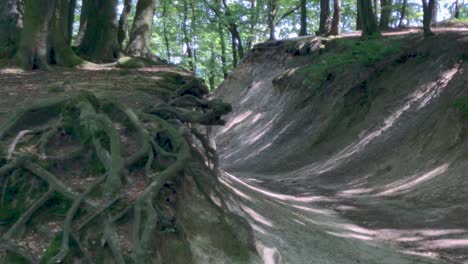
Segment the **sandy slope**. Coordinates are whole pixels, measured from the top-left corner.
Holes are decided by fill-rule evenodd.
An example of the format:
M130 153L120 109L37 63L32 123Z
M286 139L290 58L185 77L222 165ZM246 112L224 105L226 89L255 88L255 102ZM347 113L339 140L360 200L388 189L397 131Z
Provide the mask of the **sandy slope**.
M411 55L402 60L385 64L379 70L350 67L333 72L331 79L318 84L305 84L294 71L313 62L317 55L313 48L318 40L306 38L258 46L220 88L216 95L233 104L234 112L229 116L227 125L215 132L224 172L222 182L233 190L241 206L232 206L251 220L259 239L266 247L267 263L439 263L468 263L468 141L466 137L468 119L452 105L460 98L468 96L468 76L464 59L468 53L468 35L466 31L455 32L446 30L429 40L415 44L402 53ZM289 74L279 82L273 80L285 72ZM304 48L309 47L309 54L299 55ZM295 44L295 51L291 51L291 43Z

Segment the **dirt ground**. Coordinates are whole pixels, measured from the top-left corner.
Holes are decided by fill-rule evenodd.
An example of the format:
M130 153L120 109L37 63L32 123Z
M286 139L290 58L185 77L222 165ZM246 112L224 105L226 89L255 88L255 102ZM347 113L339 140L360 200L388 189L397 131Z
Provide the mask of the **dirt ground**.
M233 104L235 111L229 115L227 126L217 131L216 138L224 172L222 181L238 197L236 210L250 220L263 247L268 263L364 263L368 264L431 263L468 263L468 183L467 118L454 106L459 99L467 98L467 75L468 31L464 28L438 29L436 37L416 42L402 53L414 55L387 64L376 72L374 66L364 68L358 65L340 68L329 74L326 80L310 84L303 82L305 75L296 74L320 58L317 50L291 52L291 45L275 44L260 47L245 60L217 92L217 96ZM308 45L318 47L314 38L298 38L293 41L299 49ZM279 75L287 76L280 84L274 82ZM386 34L390 36L409 33L420 34L412 31Z

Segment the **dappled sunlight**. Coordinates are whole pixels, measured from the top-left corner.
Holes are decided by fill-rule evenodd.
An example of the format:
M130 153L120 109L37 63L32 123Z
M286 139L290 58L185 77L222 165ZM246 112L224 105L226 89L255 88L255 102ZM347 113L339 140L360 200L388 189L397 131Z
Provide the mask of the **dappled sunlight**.
M327 233L334 236L344 238L350 238L355 239L368 241L369 240L373 240L374 238L370 236L363 235L354 233L339 233L328 231L325 232Z
M464 239L441 239L424 242L420 243L420 248L425 249L448 249L463 248L467 248L468 246L468 238Z
M250 88L246 89L247 93L247 95L243 96L243 98L240 102L240 104L243 104L249 100L252 96L254 94L258 91L261 86L261 84L264 82L262 81L255 81L248 87Z
M234 193L240 197L241 197L252 202L253 198L246 194L240 191L234 187L225 180L221 178L219 178L219 181L224 185L234 192Z
M410 190L416 186L428 181L446 172L449 167L449 164L445 164L436 168L425 173L420 174L401 180L395 182L382 187L383 191L374 196L382 196L397 195L401 194Z
M231 174L225 171L221 171L223 172L221 173L230 179L239 183L250 189L269 197L279 200L283 201L296 202L308 203L315 202L324 202L335 201L335 199L323 196L298 196L286 195L272 192L268 190L253 186L243 181Z
M405 113L409 110L417 103L417 109L424 107L432 100L440 95L442 91L446 88L448 84L454 77L459 70L460 66L459 64L455 64L452 68L441 73L437 81L422 86L409 96L403 105L384 120L382 126L371 132L363 135L361 139L357 142L349 145L340 151L322 164L316 164L311 168L319 174L327 172L339 166L342 161L367 147L369 143L394 126L394 125L401 117Z
M269 220L252 209L244 205L240 205L241 209L256 222L257 222L269 227L273 227L273 223Z
M19 75L30 75L35 73L33 72L28 72L22 69L18 68L3 68L1 69L0 70L0 74L4 74Z
M229 130L234 126L242 122L249 117L252 113L253 112L249 110L245 112L244 112L229 120L225 126L221 129L221 133L224 133Z

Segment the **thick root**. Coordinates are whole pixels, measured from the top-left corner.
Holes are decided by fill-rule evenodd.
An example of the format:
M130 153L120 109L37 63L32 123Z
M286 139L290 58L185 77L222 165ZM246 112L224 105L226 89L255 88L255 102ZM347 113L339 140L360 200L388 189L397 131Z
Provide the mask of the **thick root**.
M80 259L86 263L91 262L100 254L110 254L113 263L149 263L159 255L150 248L156 238L158 228L165 217L161 212L159 200L165 187L184 175L191 163L194 146L190 143L197 139L205 151L205 158L217 168L217 154L203 134L194 129L193 125L216 125L223 124L221 117L230 111L230 105L214 100L209 102L203 98L207 91L198 84L190 83L172 91L167 105L158 105L144 111L136 111L120 103L97 97L89 93L83 93L77 96L48 101L19 111L0 127L0 143L10 147L0 158L0 173L1 207L14 206L19 203L28 204L26 208L16 210L18 214L10 217L7 231L1 235L0 249L20 256L26 261L32 263L68 263L70 259ZM22 240L20 229L36 228L35 215L48 214L51 201L57 202L56 196L60 198L59 202L66 206L66 214L59 217L63 222L60 234L54 235L61 237L58 247L49 242L47 253L43 256L36 253L31 254L17 242ZM58 169L71 163L81 164L83 171L74 173ZM33 182L37 188L14 196L8 190L13 187L21 190L22 186L33 186ZM130 245L121 239L124 225L130 226ZM91 247L86 239L90 235L101 239L101 244ZM59 142L64 136L75 143L73 148ZM43 122L38 122L37 115L47 115ZM15 173L23 175L20 181L16 180ZM33 191L38 188L44 191L39 195Z

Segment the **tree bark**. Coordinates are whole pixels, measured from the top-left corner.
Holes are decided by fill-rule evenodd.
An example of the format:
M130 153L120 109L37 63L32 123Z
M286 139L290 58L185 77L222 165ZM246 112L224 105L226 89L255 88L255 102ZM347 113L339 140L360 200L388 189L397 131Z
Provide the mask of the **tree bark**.
M73 67L83 62L73 51L69 45L69 40L70 32L69 22L72 18L70 16L70 5L73 4L71 0L24 0L24 27L16 56L21 67L25 69L48 68L48 64L55 64Z
M406 13L407 0L403 0L402 7L400 15L398 27L400 28L403 27L403 20L405 19Z
M123 48L123 44L124 40L128 37L128 32L127 28L128 16L130 14L132 5L132 0L124 0L123 9L119 19L118 38L118 43L122 50Z
M432 15L431 22L431 26L436 27L437 19L438 7L439 9L438 5L438 1L436 0L434 0L434 4L432 8Z
M73 46L78 47L80 46L84 37L88 21L88 16L90 5L90 1L88 0L83 0L82 2L80 16L80 21L79 30L77 36L77 37L73 45Z
M4 0L0 6L0 57L4 57L9 58L13 55L19 40L20 35L22 26L22 20L19 3L20 4L19 0Z
M390 21L392 12L392 0L380 0L381 6L381 11L379 27L382 30L388 30L389 28Z
M187 26L188 22L188 7L187 0L184 0L184 7L183 20L182 27L184 40L186 48L186 50L188 61L190 68L194 73L195 71L195 67L193 54L192 49L192 45L190 39L188 30Z
M434 0L422 0L423 10L423 30L425 35L428 36L433 35L431 28L432 17L434 8L435 2Z
M334 10L332 22L330 32L327 34L335 36L340 34L340 27L341 9L341 1L339 0L334 0Z
M456 0L454 4L454 17L455 19L459 19L460 15L460 7L459 0Z
M151 46L151 42L153 25L153 19L155 11L156 5L156 0L138 0L135 17L134 19L129 41L126 51L129 55L140 57L145 57L152 58Z
M231 32L231 42L232 50L233 64L233 68L236 68L238 64L238 58L237 51L236 38L233 32Z
M360 30L362 29L361 24L361 13L360 0L357 0L356 5L356 30Z
M226 79L228 78L227 62L226 53L226 43L225 38L224 31L222 27L221 23L218 22L218 28L220 40L221 52L221 60L222 64L223 78Z
M359 0L359 4L361 9L361 21L362 33L361 38L363 39L376 38L381 37L380 31L379 30L377 24L376 18L373 11L372 4L371 0Z
M331 26L330 9L330 5L329 0L320 0L320 17L318 34L316 35L324 35L329 33Z
M300 3L301 14L300 21L300 31L299 36L304 36L308 34L307 31L307 0L301 0Z
M78 49L78 54L91 61L99 63L104 62L112 62L119 58L120 48L117 40L118 30L118 25L116 9L117 0L83 0L83 8L86 13L84 14L86 19L85 33Z
M277 5L276 0L268 0L268 21L269 35L269 39L270 41L274 41L276 39L275 32L275 21L277 13Z

